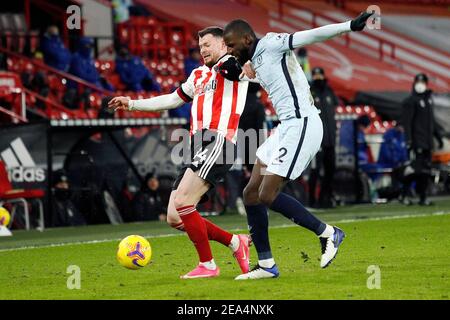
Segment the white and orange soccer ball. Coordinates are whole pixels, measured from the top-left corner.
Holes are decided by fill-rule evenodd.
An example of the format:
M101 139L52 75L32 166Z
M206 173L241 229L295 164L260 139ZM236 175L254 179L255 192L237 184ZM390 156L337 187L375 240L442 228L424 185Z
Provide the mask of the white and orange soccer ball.
M0 226L5 226L6 228L9 224L11 218L10 214L7 209L3 208L5 207L0 207Z
M117 258L120 264L126 268L135 270L146 266L150 262L152 254L152 250L149 242L144 238L138 235L130 235L125 238L119 243L117 253Z

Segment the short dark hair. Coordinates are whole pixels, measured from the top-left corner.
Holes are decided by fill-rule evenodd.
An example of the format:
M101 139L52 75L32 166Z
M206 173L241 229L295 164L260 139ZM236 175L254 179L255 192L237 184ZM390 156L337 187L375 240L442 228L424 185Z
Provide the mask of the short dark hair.
M366 128L370 125L371 121L369 116L366 114L359 116L356 120L357 124L360 125L364 126Z
M225 26L224 31L225 34L231 32L236 33L240 35L244 35L248 34L254 38L256 38L256 35L253 29L250 24L246 21L241 19L237 19L230 22Z
M210 34L215 37L223 37L223 29L219 27L215 26L211 26L199 31L198 34L199 38L201 38L208 34Z

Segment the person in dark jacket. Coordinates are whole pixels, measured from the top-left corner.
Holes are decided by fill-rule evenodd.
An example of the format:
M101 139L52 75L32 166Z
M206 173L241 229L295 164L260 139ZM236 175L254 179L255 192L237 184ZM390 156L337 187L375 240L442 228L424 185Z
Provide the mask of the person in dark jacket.
M407 177L404 186L404 204L410 204L411 202L406 196L412 181L416 181L416 190L420 198L419 205L429 205L433 204L427 198L427 190L431 172L431 165L433 145L433 137L437 138L439 149L443 148L443 140L436 127L433 110L433 103L432 92L428 87L428 78L425 74L421 73L415 76L411 95L406 98L403 103L402 122L404 126L407 146L410 151L412 158L412 168L415 172Z
M103 88L107 90L113 91L115 89L101 77L95 66L95 61L92 56L92 51L94 44L93 39L88 37L84 37L79 40L78 47L77 51L73 54L70 66L69 73L70 73L88 82L93 84L99 88ZM68 86L72 88L77 86L69 80Z
M137 192L133 199L132 204L133 215L135 221L148 221L153 220L166 221L166 211L167 211L162 202L159 190L159 182L158 178L154 172L150 172L152 173L148 173L144 179L145 183L139 192Z
M53 210L52 225L53 227L86 225L86 221L84 217L74 204L73 197L73 191L64 169L60 169L53 173L53 186L52 190L53 194L53 202L52 200Z
M122 82L127 85L127 90L138 92L143 90L150 91L154 91L161 92L161 89L159 85L153 78L153 76L149 69L145 66L140 58L131 54L126 46L122 46L119 50L116 60L116 71L119 75Z
M323 68L315 67L312 71L311 93L314 99L315 106L321 111L320 115L323 125L323 137L320 151L316 155L315 159L312 163L309 181L309 198L310 206L329 207L333 207L333 191L332 186L335 169L336 122L335 118L335 114L339 101L332 89L328 84ZM319 202L317 205L315 192L318 179L319 179L322 168L324 172L321 184L321 191L319 197Z
M66 48L59 34L59 30L57 26L51 24L47 29L41 40L40 48L43 54L44 58L44 62L51 67L61 71L67 72L69 68L71 59L71 55L70 51Z

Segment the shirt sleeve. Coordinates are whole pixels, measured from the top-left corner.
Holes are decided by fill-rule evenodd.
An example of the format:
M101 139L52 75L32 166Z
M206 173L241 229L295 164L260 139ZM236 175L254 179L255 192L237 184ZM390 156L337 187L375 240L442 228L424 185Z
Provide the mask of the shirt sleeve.
M351 21L346 22L326 25L321 27L308 30L302 31L297 32L289 36L293 39L289 41L291 50L296 48L323 41L330 39L334 37L351 31L350 25Z
M351 31L350 25L351 21L346 22L326 25L321 27L303 31L299 31L291 34L285 33L277 33L279 34L270 33L267 35L266 44L269 49L280 52L283 52L318 42L324 41L334 37Z
M265 45L268 49L273 51L282 52L294 49L292 45L293 38L293 34L283 33L268 33L264 39Z
M173 109L178 107L184 104L184 102L177 93L177 91L172 93L150 98L149 99L131 100L129 102L129 108L128 106L129 111L134 111L134 110L155 112L156 111L160 112L161 111Z

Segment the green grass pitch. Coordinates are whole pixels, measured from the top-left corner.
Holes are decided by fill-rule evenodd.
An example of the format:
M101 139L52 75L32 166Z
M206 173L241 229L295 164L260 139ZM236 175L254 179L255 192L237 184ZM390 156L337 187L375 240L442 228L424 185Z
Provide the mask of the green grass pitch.
M215 259L221 269L221 277L210 279L180 280L178 276L191 270L197 262L197 255L187 236L173 231L163 223L156 222L127 224L119 226L104 225L75 228L49 229L42 233L37 231L16 231L13 237L0 238L0 300L9 299L167 299L171 300L236 299L435 299L448 300L450 295L450 231L450 200L437 200L436 206L425 208L416 206L406 207L396 204L372 206L366 205L340 208L316 213L320 218L336 224L346 232L347 236L335 261L326 269L319 268L320 248L318 239L310 232L296 226L277 214L272 213L270 234L272 250L281 274L280 278L254 281L233 281L239 270L231 255L230 250L216 243L212 244ZM115 253L119 239L130 234L138 234L148 237L153 249L152 262L145 268L135 271L125 269L117 263ZM246 219L236 214L210 218L220 225L233 230L246 230ZM81 289L67 289L67 280L72 275L66 272L70 264L80 267ZM379 270L380 288L369 289L367 284L372 282L374 275L368 266L376 266ZM256 262L256 251L252 248L252 258Z

